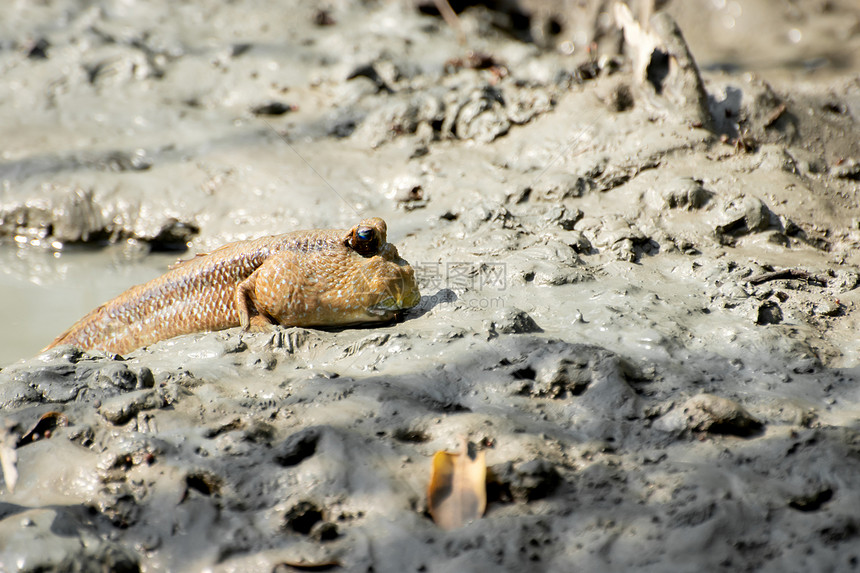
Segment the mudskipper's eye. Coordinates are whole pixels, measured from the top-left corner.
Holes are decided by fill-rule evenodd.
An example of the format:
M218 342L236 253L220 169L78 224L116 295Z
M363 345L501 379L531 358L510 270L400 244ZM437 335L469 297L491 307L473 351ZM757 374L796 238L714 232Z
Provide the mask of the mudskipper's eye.
M380 236L378 230L371 226L362 225L354 228L349 236L348 243L351 248L362 256L368 257L377 254L380 246Z

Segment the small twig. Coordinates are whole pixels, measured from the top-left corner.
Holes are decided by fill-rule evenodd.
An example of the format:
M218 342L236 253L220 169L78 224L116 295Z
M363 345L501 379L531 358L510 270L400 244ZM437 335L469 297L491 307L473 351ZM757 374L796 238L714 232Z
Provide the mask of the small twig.
M640 15L639 17L640 25L645 32L650 30L650 21L655 9L655 0L644 0L640 5Z
M777 107L765 120L763 127L768 128L770 127L786 112L787 108L786 104L782 101Z
M825 281L805 271L798 269L785 269L777 271L771 272L758 275L747 280L750 285L759 285L769 281L786 279L805 280L808 282L815 282L821 284L827 284Z
M458 41L461 46L466 46L466 37L459 18L448 2L448 0L434 0L437 9L444 20L455 32L458 38Z

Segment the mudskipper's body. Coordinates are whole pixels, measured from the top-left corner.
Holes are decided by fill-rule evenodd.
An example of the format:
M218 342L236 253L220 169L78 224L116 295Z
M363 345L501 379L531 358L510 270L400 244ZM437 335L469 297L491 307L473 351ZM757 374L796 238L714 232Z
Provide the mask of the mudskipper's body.
M271 325L318 327L344 326L391 320L401 311L416 305L421 300L412 268L387 241L387 228L382 218L365 219L351 230L327 230L301 231L228 244L210 253L182 262L157 279L132 288L88 314L45 349L67 343L85 349L98 349L121 354L177 335L242 326L246 329Z

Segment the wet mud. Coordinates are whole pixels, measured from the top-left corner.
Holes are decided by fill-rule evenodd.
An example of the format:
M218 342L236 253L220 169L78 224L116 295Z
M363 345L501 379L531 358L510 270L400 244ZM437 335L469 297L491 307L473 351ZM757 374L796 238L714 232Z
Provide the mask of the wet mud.
M459 4L459 32L438 16L433 2L294 3L264 10L250 2L207 4L59 2L16 6L0 24L0 124L0 227L4 326L0 378L0 446L6 455L0 489L0 571L287 571L305 568L356 571L852 571L860 559L860 344L857 337L860 296L860 61L860 21L851 2L672 2L643 27L639 5L625 15L608 3L545 2ZM66 346L38 352L80 316L126 288L155 276L170 262L232 241L305 228L347 228L370 214L386 218L390 239L416 270L423 298L400 322L379 327L328 331L277 327L268 332L225 331L181 336L120 356ZM484 517L458 530L442 531L428 517L427 489L433 452L456 449L462 437L486 451L488 507Z

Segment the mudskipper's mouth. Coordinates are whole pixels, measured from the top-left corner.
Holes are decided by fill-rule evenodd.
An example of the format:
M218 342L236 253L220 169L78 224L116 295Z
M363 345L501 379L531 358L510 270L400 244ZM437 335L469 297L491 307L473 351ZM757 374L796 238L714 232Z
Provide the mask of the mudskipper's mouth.
M369 313L379 316L393 316L397 313L409 308L416 306L420 301L420 292L416 289L412 289L398 297L391 296L386 298L367 309Z
M390 317L400 311L397 309L392 309L380 308L379 305L375 305L375 306L367 308L367 312L372 315L377 316L381 318Z

